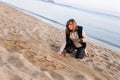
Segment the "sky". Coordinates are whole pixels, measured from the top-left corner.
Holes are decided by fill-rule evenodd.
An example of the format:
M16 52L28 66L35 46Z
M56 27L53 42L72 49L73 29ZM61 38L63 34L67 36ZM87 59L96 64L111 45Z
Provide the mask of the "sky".
M99 11L103 11L104 12L105 11L109 13L110 12L111 12L117 15L120 15L120 0L55 0L53 1L60 3L65 4L69 5L68 4L73 6L76 7L87 9Z

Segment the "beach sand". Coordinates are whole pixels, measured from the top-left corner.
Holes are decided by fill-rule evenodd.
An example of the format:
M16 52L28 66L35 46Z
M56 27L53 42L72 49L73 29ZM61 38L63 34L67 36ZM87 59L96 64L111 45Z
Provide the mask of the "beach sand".
M62 43L63 35L64 35L64 31L53 26L38 19L26 14L8 6L5 4L0 2L0 80L120 80L120 57L119 53L114 52L108 49L98 46L91 42L87 42L87 53L88 55L83 59L76 59L74 58L74 54L68 54L60 56L59 57L56 53L59 49Z

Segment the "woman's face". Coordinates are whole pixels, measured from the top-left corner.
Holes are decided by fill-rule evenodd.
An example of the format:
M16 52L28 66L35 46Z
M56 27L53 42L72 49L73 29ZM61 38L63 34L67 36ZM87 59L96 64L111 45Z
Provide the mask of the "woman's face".
M73 30L74 28L73 23L71 21L68 26L69 30Z

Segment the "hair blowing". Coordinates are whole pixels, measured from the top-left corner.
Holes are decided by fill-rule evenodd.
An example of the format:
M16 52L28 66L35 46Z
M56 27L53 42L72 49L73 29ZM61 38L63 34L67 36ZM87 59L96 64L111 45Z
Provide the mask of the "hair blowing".
M69 19L66 23L66 32L70 31L68 27L70 23L71 22L74 27L74 31L77 27L77 24L75 20L73 19Z

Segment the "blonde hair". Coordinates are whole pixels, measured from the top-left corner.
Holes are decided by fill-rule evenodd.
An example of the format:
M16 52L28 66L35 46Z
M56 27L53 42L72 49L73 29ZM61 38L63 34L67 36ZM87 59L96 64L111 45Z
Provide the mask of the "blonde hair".
M73 30L74 30L77 28L77 24L75 20L73 19L69 19L66 24L66 29L67 33L69 30L68 26L70 25L70 21L74 27Z

